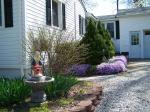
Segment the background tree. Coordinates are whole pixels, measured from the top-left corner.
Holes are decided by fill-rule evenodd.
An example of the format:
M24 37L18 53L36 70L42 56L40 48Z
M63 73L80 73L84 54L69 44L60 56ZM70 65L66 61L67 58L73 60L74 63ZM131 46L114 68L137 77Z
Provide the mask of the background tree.
M89 12L97 5L97 1L95 0L82 0L82 1L86 8Z

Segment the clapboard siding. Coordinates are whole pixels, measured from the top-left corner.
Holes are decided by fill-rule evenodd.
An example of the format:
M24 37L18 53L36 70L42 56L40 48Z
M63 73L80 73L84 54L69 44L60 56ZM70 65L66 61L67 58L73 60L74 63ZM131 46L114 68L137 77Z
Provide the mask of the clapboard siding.
M20 39L21 41L20 32L20 21L21 23L20 18L21 18L20 13L21 15L20 11L20 7L21 1L19 0L13 0L13 27L9 28L5 28L4 25L3 23L3 25L0 29L0 68L18 68L18 65L20 65L20 49L21 51L20 44ZM0 72L1 74L1 70Z
M36 29L38 27L42 27L40 26L46 25L46 4L45 0L25 0L25 33L27 33L29 29Z
M47 26L46 23L46 0L25 0L25 28L27 33L29 29L34 29L34 30L38 27L40 27ZM79 14L83 17L85 18L85 11L79 0L59 0L59 2L61 2L65 3L66 7L66 26L67 32L72 34L73 36L78 38L80 37L79 34ZM52 29L52 27L50 27L48 26L48 27ZM60 14L59 16L61 17ZM75 34L76 32L76 36Z

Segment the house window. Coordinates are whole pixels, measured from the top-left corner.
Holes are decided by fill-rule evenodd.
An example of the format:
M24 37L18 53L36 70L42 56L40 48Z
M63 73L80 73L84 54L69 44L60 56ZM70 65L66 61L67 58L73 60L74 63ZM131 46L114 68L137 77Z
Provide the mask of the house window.
M112 38L114 38L114 23L107 23L107 29L109 32Z
M51 0L46 0L46 23L47 25L51 25Z
M53 26L58 27L59 27L59 26L63 29L66 29L66 8L65 4L60 2L61 1L53 0L46 0L46 25L52 26L53 28ZM61 25L63 26L61 26L59 25Z
M84 34L85 24L85 20L80 14L79 17L79 34L82 35Z
M1 7L2 7L1 4L1 0L0 1L0 26L2 26L2 13L1 10L2 12Z
M5 21L5 27L12 27L13 25L13 13L12 0L4 0L4 7Z
M58 27L59 26L58 23L58 3L57 2L53 0L52 3L52 7L53 21L53 25Z
M135 33L131 33L131 45L139 45L139 32L133 32Z

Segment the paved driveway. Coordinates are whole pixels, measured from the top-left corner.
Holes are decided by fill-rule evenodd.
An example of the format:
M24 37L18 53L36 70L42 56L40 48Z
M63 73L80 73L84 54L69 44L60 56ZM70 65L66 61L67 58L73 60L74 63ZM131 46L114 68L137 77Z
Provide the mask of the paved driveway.
M125 73L117 75L104 76L88 78L85 80L90 80L95 81L99 83L103 86L103 95L102 100L99 106L97 107L96 112L150 112L150 61L142 61L140 62L134 62L129 64L129 69L127 73Z

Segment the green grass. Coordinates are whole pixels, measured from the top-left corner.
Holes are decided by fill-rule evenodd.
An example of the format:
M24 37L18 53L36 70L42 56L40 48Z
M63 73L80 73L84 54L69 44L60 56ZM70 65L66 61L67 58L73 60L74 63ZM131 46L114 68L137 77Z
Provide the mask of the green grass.
M51 112L48 107L48 104L44 104L44 105L37 107L31 107L29 110L29 112Z
M72 104L72 102L75 100L71 98L62 98L60 99L59 99L55 102L60 106L66 106Z
M0 112L9 112L9 110L7 109L0 109Z

